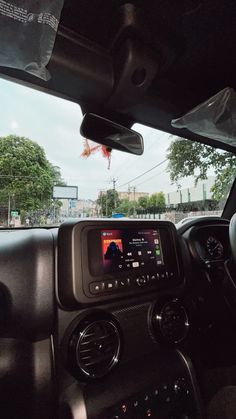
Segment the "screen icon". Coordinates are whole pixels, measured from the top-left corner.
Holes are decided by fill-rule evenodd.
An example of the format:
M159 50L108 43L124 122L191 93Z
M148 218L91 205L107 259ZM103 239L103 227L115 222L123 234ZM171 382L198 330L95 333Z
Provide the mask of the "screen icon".
M139 262L134 262L133 261L132 266L135 268L139 267Z
M138 255L141 256L142 254L142 252L140 251L138 251Z

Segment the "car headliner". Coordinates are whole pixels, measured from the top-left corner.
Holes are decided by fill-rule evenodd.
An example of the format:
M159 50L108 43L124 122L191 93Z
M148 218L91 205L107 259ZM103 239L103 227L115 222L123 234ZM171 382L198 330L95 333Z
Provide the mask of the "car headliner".
M119 0L66 0L64 6L53 53L48 66L51 76L49 83L21 71L2 67L0 72L2 76L58 96L64 97L80 104L84 113L92 110L127 126L137 122L180 136L216 146L235 153L235 147L202 137L185 130L179 130L171 127L171 120L181 116L192 108L227 86L236 88L236 2L232 0L221 2L207 0L157 1L145 0L124 2ZM129 72L129 59L134 61L139 69L142 64L143 52L146 48L152 55L149 62L150 76L146 85L136 87L136 91L129 86L125 77ZM129 39L135 47L126 57L120 54ZM122 74L121 61L124 70Z

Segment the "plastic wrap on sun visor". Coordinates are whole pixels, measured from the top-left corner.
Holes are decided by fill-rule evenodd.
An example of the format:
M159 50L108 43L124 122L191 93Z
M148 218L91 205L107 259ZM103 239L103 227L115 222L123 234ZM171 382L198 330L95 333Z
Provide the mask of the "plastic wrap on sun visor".
M221 91L180 118L171 121L172 126L176 128L185 128L199 135L220 141L236 147L236 92L231 88L227 87Z
M49 79L50 75L46 67L51 57L61 12L65 0L0 0L0 66L9 67L23 70L45 80Z

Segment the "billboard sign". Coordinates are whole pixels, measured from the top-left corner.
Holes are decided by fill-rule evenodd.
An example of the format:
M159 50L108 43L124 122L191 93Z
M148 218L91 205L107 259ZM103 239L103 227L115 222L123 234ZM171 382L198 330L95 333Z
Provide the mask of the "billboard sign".
M78 187L76 186L54 186L53 189L53 199L78 199Z

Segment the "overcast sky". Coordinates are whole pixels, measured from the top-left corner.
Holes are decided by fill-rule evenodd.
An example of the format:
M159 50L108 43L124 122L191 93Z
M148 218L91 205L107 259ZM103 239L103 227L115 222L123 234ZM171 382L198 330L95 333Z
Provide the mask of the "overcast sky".
M116 151L112 152L111 167L109 171L107 162L100 153L95 154L86 159L82 158L83 142L79 132L82 119L80 107L74 103L58 98L0 79L0 94L1 100L0 111L0 136L12 134L27 137L35 141L43 147L50 162L60 167L62 176L68 185L78 185L79 199L97 199L98 191L112 187L111 180L114 176L118 190L126 191L129 187L126 183L166 159L166 151L171 141L169 134L136 124L134 128L143 135L145 151L141 157ZM161 191L168 192L176 190L176 186L171 184L165 163L144 176L130 183L131 187L135 186L137 191L143 191L151 193ZM193 179L187 179L181 184L185 187L193 185Z

